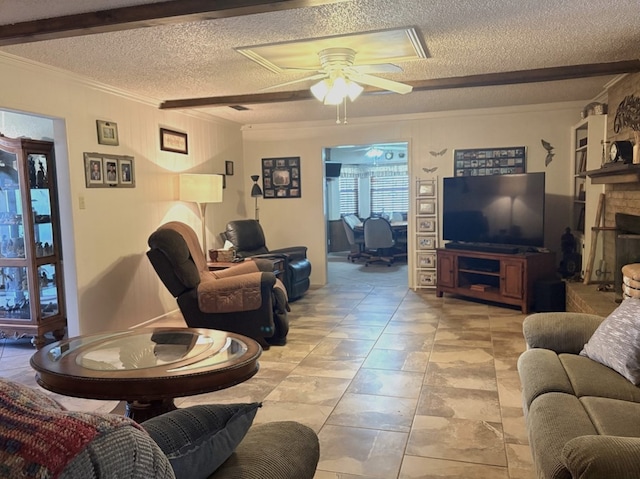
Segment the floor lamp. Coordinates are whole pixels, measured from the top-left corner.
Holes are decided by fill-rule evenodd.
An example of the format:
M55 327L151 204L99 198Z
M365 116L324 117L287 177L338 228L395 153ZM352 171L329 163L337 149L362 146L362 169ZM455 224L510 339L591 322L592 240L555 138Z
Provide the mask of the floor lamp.
M223 179L222 175L212 174L180 174L180 200L198 203L200 208L202 231L202 245L205 258L207 258L206 239L206 207L208 203L221 203L223 199Z
M252 175L251 178L254 183L251 190L251 197L255 198L255 218L259 223L259 218L258 197L262 197L263 193L260 187L257 183L258 179L259 179L259 175Z

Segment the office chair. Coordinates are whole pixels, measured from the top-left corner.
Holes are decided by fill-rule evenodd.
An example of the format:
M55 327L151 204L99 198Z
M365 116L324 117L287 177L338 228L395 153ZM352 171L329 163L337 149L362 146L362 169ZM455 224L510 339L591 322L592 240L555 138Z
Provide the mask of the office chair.
M347 258L349 261L353 262L357 259L369 256L364 253L364 237L363 232L355 232L355 226L361 221L354 215L346 215L341 218L345 230L346 236L351 248L350 252Z
M365 264L366 267L375 262L381 262L386 263L388 267L395 261L391 251L395 244L392 228L388 220L378 217L370 217L363 222L364 234L365 252L370 255Z

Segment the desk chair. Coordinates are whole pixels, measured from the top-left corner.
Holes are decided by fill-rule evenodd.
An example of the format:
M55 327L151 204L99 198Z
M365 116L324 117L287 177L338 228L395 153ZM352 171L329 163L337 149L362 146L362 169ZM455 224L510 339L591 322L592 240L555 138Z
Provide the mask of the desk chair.
M351 248L351 250L347 258L350 262L355 262L356 259L369 257L364 252L364 236L362 232L355 232L355 226L361 221L354 215L347 215L342 217L342 222L345 230L346 236Z
M366 262L365 266L369 266L370 263L379 262L386 263L389 267L394 261L394 257L390 252L395 244L392 228L388 220L378 217L370 217L363 222L364 234L365 250L370 256Z

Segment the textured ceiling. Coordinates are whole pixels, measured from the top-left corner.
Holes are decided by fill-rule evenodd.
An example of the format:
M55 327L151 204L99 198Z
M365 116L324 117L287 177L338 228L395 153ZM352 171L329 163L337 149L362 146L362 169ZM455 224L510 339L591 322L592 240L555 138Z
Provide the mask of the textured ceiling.
M403 73L381 75L398 82L635 59L640 57L639 0L533 0L529 1L495 0L476 2L465 0L355 0L282 11L81 36L1 47L2 51L69 71L161 102L165 100L257 93L268 87L307 76L308 72L287 71L276 75L234 50L241 47L397 28L415 28L422 42L428 58L402 62ZM348 117L372 116L578 100L587 102L602 92L604 86L613 76L542 83L414 92L407 95L387 94L364 95L348 107ZM244 124L335 119L335 109L312 100L247 106L249 111L237 111L227 107L201 108L204 112ZM3 0L0 4L0 26L13 23L110 8L159 2L127 0L94 0L87 2L72 0ZM309 86L301 83L282 90L304 89Z

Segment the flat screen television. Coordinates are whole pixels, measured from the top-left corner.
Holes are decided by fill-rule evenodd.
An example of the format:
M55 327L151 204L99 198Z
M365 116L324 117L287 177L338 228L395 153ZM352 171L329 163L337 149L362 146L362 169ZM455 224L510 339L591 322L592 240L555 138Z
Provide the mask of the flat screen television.
M336 178L340 177L342 163L325 162L325 174L326 178Z
M532 173L485 176L471 176L443 178L443 209L442 224L443 240L459 243L467 243L474 247L478 244L497 245L509 245L529 247L544 247L545 172Z

